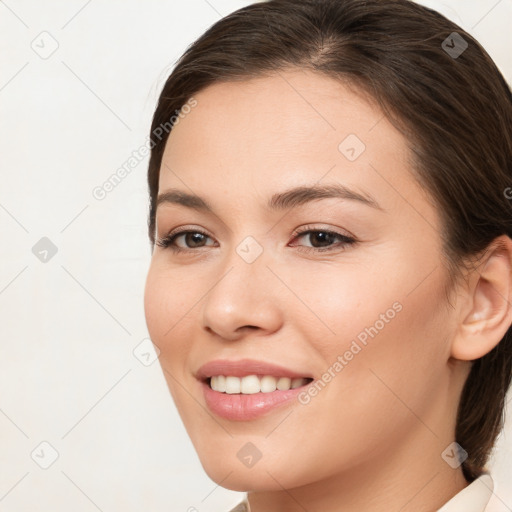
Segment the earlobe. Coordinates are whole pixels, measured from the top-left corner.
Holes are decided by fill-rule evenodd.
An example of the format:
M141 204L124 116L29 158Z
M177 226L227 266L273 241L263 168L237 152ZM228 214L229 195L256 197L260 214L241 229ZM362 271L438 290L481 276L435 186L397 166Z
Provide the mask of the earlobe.
M475 269L471 270L468 281L469 285L465 292L469 311L465 310L461 315L456 335L453 340L451 354L453 358L461 360L473 360L481 358L492 350L501 340L512 323L512 241L508 236L502 235L494 240L489 246Z

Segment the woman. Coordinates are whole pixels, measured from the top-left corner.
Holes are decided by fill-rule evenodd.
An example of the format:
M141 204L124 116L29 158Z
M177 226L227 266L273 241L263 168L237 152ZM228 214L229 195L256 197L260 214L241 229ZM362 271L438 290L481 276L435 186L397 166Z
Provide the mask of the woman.
M492 480L485 466L501 426L505 398L512 374L511 294L512 240L511 186L512 182L512 99L510 89L489 56L471 36L438 13L405 0L273 0L248 6L219 21L187 49L164 85L152 123L153 146L149 166L151 263L145 289L145 313L150 336L160 350L160 362L172 396L207 474L222 487L249 493L237 510L256 512L299 511L484 511L492 492Z

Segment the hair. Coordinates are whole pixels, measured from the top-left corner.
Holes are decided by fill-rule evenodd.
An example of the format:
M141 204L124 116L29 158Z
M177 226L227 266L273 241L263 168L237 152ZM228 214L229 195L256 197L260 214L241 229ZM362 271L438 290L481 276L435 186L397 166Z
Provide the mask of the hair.
M347 83L374 100L404 136L410 150L413 176L429 194L441 217L443 250L451 286L457 282L469 261L482 254L493 240L500 235L512 236L512 208L505 194L512 181L512 93L501 73L481 45L460 27L435 11L406 0L272 0L244 7L215 23L183 53L163 87L153 118L151 135L170 120L193 95L214 83L256 78L286 69L307 69ZM494 350L473 362L462 392L457 414L455 439L469 455L461 467L467 481L472 481L484 471L496 439L503 426L506 395L512 378L512 332L511 327ZM155 216L161 161L170 130L152 146L148 170L149 202L148 232L152 248L155 241ZM462 49L468 46L459 56L448 50L456 46Z

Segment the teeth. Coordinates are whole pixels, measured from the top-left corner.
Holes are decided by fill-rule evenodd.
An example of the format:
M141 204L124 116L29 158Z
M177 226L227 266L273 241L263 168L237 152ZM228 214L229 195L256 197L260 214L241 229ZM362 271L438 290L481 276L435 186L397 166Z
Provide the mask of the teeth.
M259 378L255 375L252 375L244 377L240 379L240 392L243 394L252 394L260 392L260 382Z
M291 379L286 377L281 377L277 382L277 389L280 390L287 390L291 388Z
M277 387L277 381L275 377L271 376L265 376L261 378L260 382L260 386L261 392L266 393L275 391Z
M226 392L226 380L225 376L217 376L211 378L210 385L213 390L221 392Z
M237 377L232 376L228 376L225 378L226 386L226 393L231 394L239 394L241 391L241 381L242 380Z
M301 386L305 383L304 380L307 384L307 379L300 378L296 378L291 380L291 388L294 389Z
M210 386L212 390L229 394L242 394L269 393L278 390L284 391L297 388L308 383L309 379L303 378L297 378L291 379L286 377L277 378L272 376L265 376L259 377L256 375L251 375L240 378L233 376L226 376L220 375L210 377Z

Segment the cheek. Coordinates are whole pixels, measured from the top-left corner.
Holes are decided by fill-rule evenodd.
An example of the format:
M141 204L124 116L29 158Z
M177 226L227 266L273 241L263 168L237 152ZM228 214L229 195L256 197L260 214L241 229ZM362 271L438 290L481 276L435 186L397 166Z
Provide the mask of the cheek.
M144 308L147 327L153 342L157 344L169 327L169 320L166 312L169 293L164 279L162 279L161 274L157 271L152 263L146 278L144 293Z
M378 411L383 403L392 408L399 402L396 396L422 411L428 406L430 393L437 392L446 380L446 363L449 358L450 320L445 304L444 281L440 266L429 275L429 271L436 266L433 261L425 262L411 256L408 264L396 265L397 258L382 259L380 268L372 272L355 266L335 272L330 267L314 274L301 272L301 285L312 311L319 319L303 324L304 336L313 344L323 363L323 367L317 368L329 382L320 394L336 403L340 400L363 417L370 415L372 410Z
M388 352L399 351L405 354L408 350L428 354L432 346L443 332L447 321L446 298L444 294L445 278L439 252L435 251L436 244L418 240L416 235L398 243L343 255L339 264L319 266L312 272L311 268L296 269L294 281L289 281L291 289L299 291L312 312L316 317L315 332L310 333L309 340L315 340L316 348L331 359L349 346L354 339L370 344L370 340L387 340L379 344ZM378 353L379 357L389 358L396 362L396 353ZM435 339L426 344L421 341ZM291 321L297 321L298 316Z
M336 267L331 265L313 271L306 269L295 272L295 282L291 281L290 287L303 299L310 309L310 314L304 315L302 305L293 301L290 305L295 314L290 323L302 322L301 317L310 325L310 332L305 336L327 360L331 360L348 348L353 340L357 339L362 343L374 337L376 330L379 334L389 330L389 325L396 322L403 308L404 292L407 287L407 277L396 273L392 279L388 278L389 273L382 270L376 271L369 266L362 263L350 263Z
M187 300L187 293L177 293L177 290L188 290L190 295L190 288L180 288L180 284L176 281L176 276L152 263L147 276L144 293L144 308L147 328L152 341L159 349L159 362L170 393L182 417L186 411L182 404L183 396L179 383L183 382L183 376L190 346L184 330L187 326L187 315L195 301Z
M188 297L191 293L190 287L183 286L177 281L176 276L159 268L158 264L152 264L147 275L144 293L144 308L147 327L152 340L160 349L161 361L166 359L169 351L175 352L183 349L179 343L185 337L176 335L187 321L187 314L191 309L195 301Z

